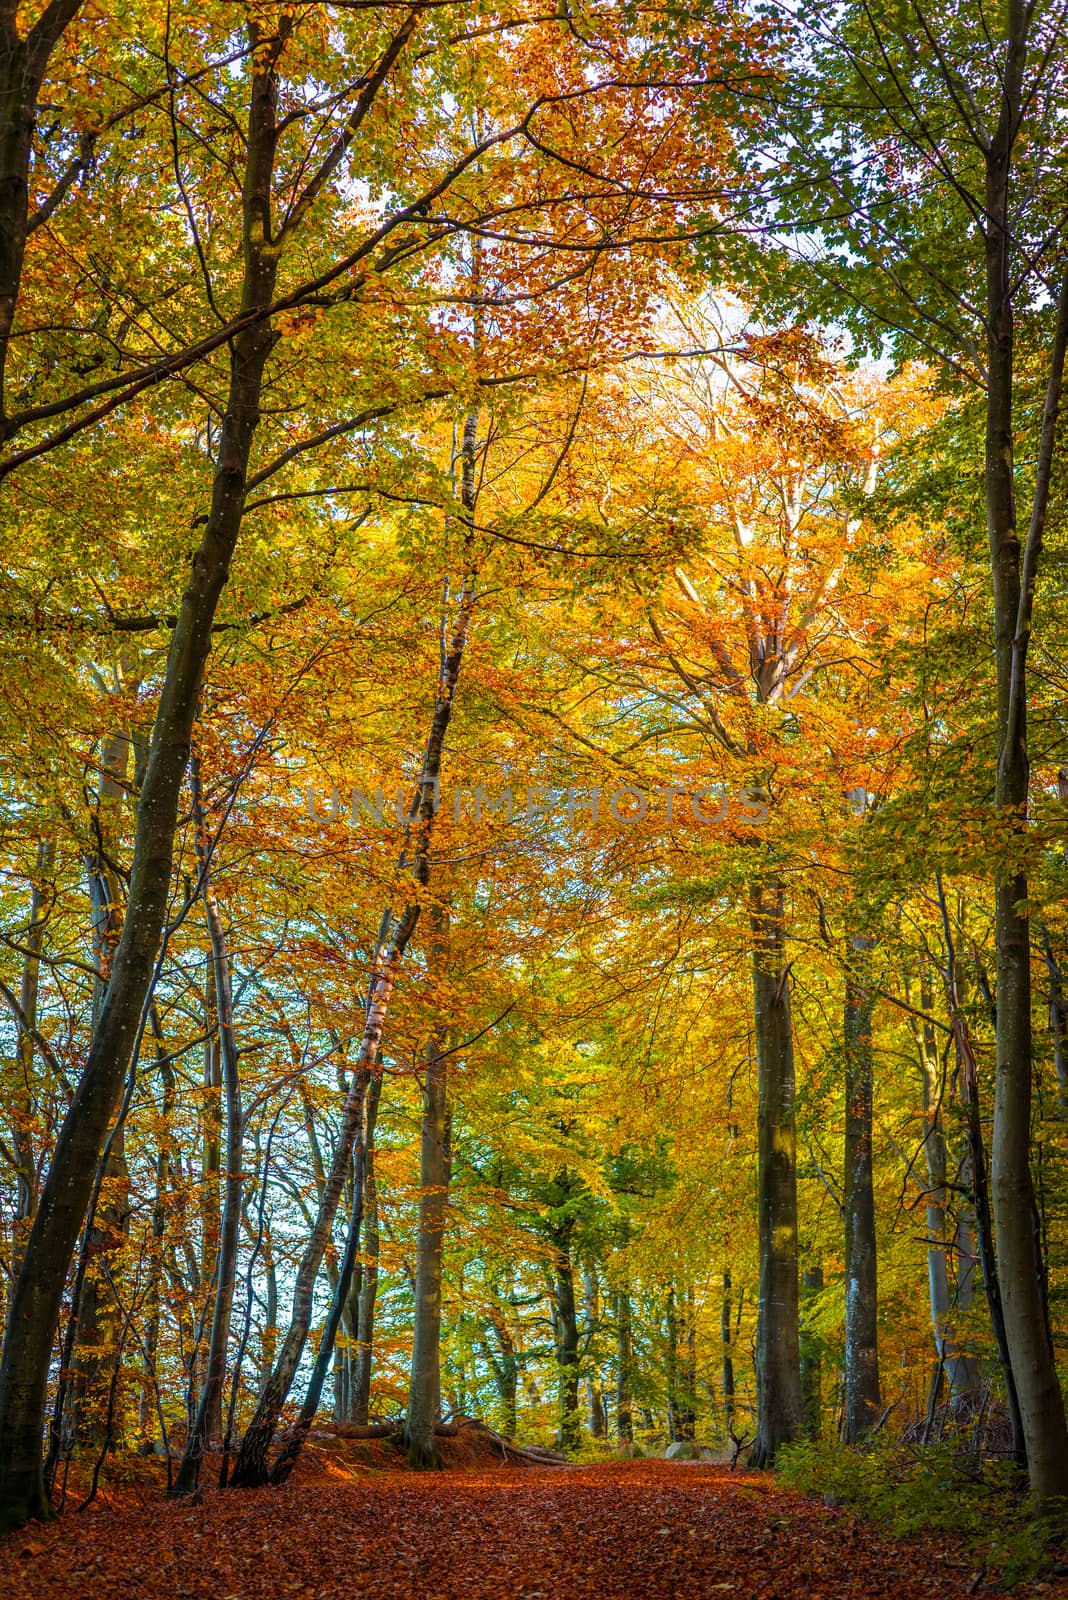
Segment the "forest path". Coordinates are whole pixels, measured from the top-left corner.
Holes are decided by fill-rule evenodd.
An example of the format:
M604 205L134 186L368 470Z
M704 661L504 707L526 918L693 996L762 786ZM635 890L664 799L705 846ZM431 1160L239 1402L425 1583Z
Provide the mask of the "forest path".
M33 1526L0 1547L0 1596L7 1600L260 1600L623 1600L843 1600L855 1596L903 1599L966 1594L973 1576L963 1556L930 1543L903 1546L882 1538L853 1516L781 1489L770 1479L705 1465L638 1461L588 1467L423 1474L375 1472L342 1482L320 1479L252 1493L207 1491L201 1504L159 1502L87 1511L46 1527Z

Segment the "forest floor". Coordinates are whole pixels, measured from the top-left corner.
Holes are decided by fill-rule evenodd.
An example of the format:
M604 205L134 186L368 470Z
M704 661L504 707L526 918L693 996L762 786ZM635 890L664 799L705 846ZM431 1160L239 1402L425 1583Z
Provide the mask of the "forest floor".
M995 1592L964 1550L937 1539L895 1543L849 1512L779 1487L773 1479L710 1465L642 1460L558 1468L485 1466L419 1475L388 1464L355 1466L324 1453L283 1488L249 1492L206 1489L198 1502L162 1500L156 1487L130 1485L49 1526L34 1525L0 1545L0 1596L5 1600L285 1600L705 1600L844 1600L860 1596L901 1600ZM1068 1579L1048 1578L1015 1591L1068 1596Z

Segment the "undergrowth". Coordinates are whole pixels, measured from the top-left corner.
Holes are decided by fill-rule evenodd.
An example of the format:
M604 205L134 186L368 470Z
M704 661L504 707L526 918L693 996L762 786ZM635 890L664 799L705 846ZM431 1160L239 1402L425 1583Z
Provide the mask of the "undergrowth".
M833 1441L803 1441L781 1449L778 1461L779 1477L787 1487L832 1498L834 1503L852 1506L900 1538L933 1532L960 1537L978 1568L997 1573L1007 1585L1041 1574L1065 1559L1063 1546L1052 1538L1049 1526L1035 1521L1029 1512L1025 1483L1011 1461L978 1459L974 1450L959 1442L943 1442L924 1447L888 1443L857 1450Z

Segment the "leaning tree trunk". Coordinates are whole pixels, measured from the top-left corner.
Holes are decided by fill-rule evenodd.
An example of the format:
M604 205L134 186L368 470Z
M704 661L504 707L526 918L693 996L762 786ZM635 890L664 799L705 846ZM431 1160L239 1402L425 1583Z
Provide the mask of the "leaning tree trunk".
M420 1198L412 1353L404 1439L410 1465L427 1469L441 1465L433 1440L440 1407L440 1349L443 1258L450 1165L447 1089L446 1031L442 1029L431 1038L427 1050L420 1160ZM434 942L440 949L444 936L444 915L442 911Z
M343 1112L339 1138L314 1225L296 1273L290 1323L235 1460L229 1483L237 1487L260 1487L269 1480L268 1457L274 1434L302 1355L310 1327L315 1283L348 1173L368 1086L375 1074L392 996L417 924L430 877L430 847L438 802L444 749L468 637L475 600L474 513L476 502L477 412L467 414L461 455L465 569L453 629L443 659L415 802L409 821L416 836L409 850L407 841L402 859L409 863L410 896L399 916L388 909L382 919L373 966L360 1050Z
M304 1399L295 1423L270 1473L270 1481L276 1485L286 1481L294 1469L318 1409L339 1330L347 1308L360 1245L365 1190L364 1183L365 1142L362 1137L356 1146L350 1213L345 1245L323 1333Z
M176 1495L195 1491L205 1449L215 1442L221 1442L223 1394L237 1266L240 1221L244 1197L242 1162L244 1126L234 1021L230 960L225 932L214 889L199 764L195 755L192 761L193 814L201 892L210 943L221 1067L226 1113L226 1165L224 1198L216 1265L214 1303L202 1392L174 1487Z
M61 1128L11 1303L0 1370L0 1434L7 1444L0 1465L0 1528L19 1525L28 1517L52 1514L44 1489L41 1455L48 1372L64 1286L111 1118L119 1097L151 983L166 914L179 803L203 673L211 645L212 627L240 531L251 450L258 421L263 375L274 337L266 316L245 325L231 340L229 392L220 431L211 504L175 625L138 807L126 916L111 967L106 995L74 1100ZM276 139L276 54L255 53L243 209L245 273L241 308L248 313L265 310L273 297L278 255L265 246L270 236L270 190Z
M316 1216L295 1275L289 1327L279 1346L274 1364L260 1391L254 1415L244 1435L228 1480L234 1487L260 1487L269 1481L268 1457L278 1421L303 1354L312 1320L315 1285L343 1192L363 1109L364 1099L377 1054L386 1009L373 1000L368 1013L360 1059L353 1072L343 1109L338 1141Z
M758 1071L758 1168L760 1287L756 1349L757 1433L749 1458L751 1467L772 1466L779 1446L799 1438L804 1428L800 1372L795 1087L789 973L785 956L784 890L781 883L772 879L758 882L751 888L751 922L754 942L753 961L754 1020Z
M872 1146L873 1096L872 1000L867 970L872 941L861 934L851 940L851 965L847 974L844 1019L845 1069L845 1141L844 1202L846 1301L845 1334L845 1394L841 1435L846 1444L857 1444L878 1421L881 1409L878 1352L878 1298Z

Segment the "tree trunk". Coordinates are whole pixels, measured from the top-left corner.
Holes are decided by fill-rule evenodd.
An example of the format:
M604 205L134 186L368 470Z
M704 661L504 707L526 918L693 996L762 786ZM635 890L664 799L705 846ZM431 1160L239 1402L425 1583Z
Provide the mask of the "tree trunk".
M365 1189L365 1143L367 1127L367 1094L365 1094L363 1123L355 1154L355 1166L351 1194L351 1206L345 1245L324 1329L306 1393L295 1424L269 1475L271 1483L283 1483L292 1472L317 1412L336 1340L348 1303L360 1245Z
M115 1270L129 1224L129 1172L126 1160L124 1129L120 1128L110 1147L98 1203L90 1229L86 1269L77 1301L72 1307L76 1336L68 1418L74 1439L100 1446L107 1439L112 1380L120 1329L119 1311L107 1279ZM99 780L91 820L93 843L84 856L90 897L92 946L95 970L91 1016L94 1029L102 1013L114 953L124 925L123 886L114 861L121 837L120 811L125 795L132 741L124 730L104 739L98 758Z
M223 1082L219 1011L214 958L209 950L206 962L204 989L204 1027L206 1036L203 1051L202 1154L201 1182L197 1194L200 1224L199 1286L205 1298L197 1322L202 1330L207 1314L207 1296L214 1281L219 1252L222 1215L220 1184L222 1160L223 1098L222 1086ZM191 1353L195 1369L200 1352L200 1340L197 1349Z
M803 1324L800 1339L802 1397L805 1433L809 1439L819 1439L822 1433L822 1346L818 1336ZM803 1302L812 1299L824 1289L824 1276L822 1264L817 1261L803 1270L801 1290Z
M633 1380L632 1316L629 1288L625 1283L616 1294L617 1356L616 1421L617 1438L622 1442L631 1442L633 1438L632 1390Z
M1021 0L1012 0L1007 13L1006 55L1000 72L999 117L985 155L986 389L985 492L993 593L998 712L998 755L994 802L1016 832L1025 833L1029 784L1027 733L1027 663L1036 579L1047 510L1068 335L1068 275L1062 280L1041 432L1031 518L1022 555L1015 502L1013 245L1010 208L1011 168L1023 102L1023 83L1030 18ZM995 883L996 1021L997 1069L992 1164L993 1218L997 1235L1005 1332L1024 1434L1033 1501L1039 1513L1062 1506L1068 1477L1068 1435L1063 1398L1048 1337L1034 1219L1035 1199L1030 1165L1032 1074L1030 934L1026 873L1012 869L1000 872Z
M172 1123L176 1086L173 1066L166 1056L161 1033L156 1032L156 1042L160 1081L159 1133L157 1141L148 1287L146 1298L146 1325L143 1350L143 1376L139 1407L139 1431L141 1448L149 1447L159 1421L159 1389L156 1372L161 1313L160 1292L166 1232L167 1200L170 1183L173 1136ZM154 1018L154 1033L159 1019Z
M672 1443L679 1438L677 1400L678 1378L678 1325L674 1287L668 1291L665 1311L664 1332L664 1365L667 1433Z
M581 1441L579 1410L579 1339L571 1245L573 1223L566 1218L554 1227L556 1254L553 1272L552 1308L558 1378L559 1414L557 1444L562 1451L577 1449ZM570 1188L565 1177L564 1188Z
M369 1085L365 1111L364 1164L364 1201L365 1245L357 1313L357 1346L353 1371L350 1407L353 1422L364 1425L368 1423L373 1357L375 1316L379 1271L379 1235L377 1191L375 1173L375 1131L381 1088L381 1074L376 1074Z
M65 1281L109 1125L121 1090L153 976L169 895L178 806L215 614L229 571L241 524L250 455L257 423L263 375L274 337L266 318L245 326L231 341L229 394L220 431L211 505L173 632L159 707L156 715L138 810L126 916L111 968L106 995L74 1101L61 1128L12 1300L0 1369L0 1433L7 1445L0 1466L0 1530L51 1514L43 1482L41 1454L48 1370ZM241 305L246 312L267 307L273 298L278 255L265 247L270 237L270 190L276 142L277 51L272 40L265 54L257 35L254 52L247 167L243 198L245 273Z
M16 1162L16 1198L12 1245L12 1275L17 1274L37 1202L37 1173L33 1133L35 1125L34 1064L36 1049L40 961L45 929L55 901L55 888L52 880L55 867L55 841L41 838L38 843L35 874L31 889L29 926L25 936L25 951L19 996L20 1015L17 1019L16 1100L13 1120L12 1141Z
M440 1409L440 1349L443 1260L450 1166L447 1088L447 1060L440 1054L447 1046L447 1030L441 1029L430 1039L427 1049L420 1159L420 1195L412 1353L404 1438L410 1466L433 1469L441 1464L433 1439ZM428 959L441 963L446 924L444 911L440 913L432 944L437 947Z
M722 1398L725 1428L729 1436L733 1426L735 1414L735 1380L732 1337L732 1282L730 1269L725 1269L723 1273L720 1325Z
M232 1487L261 1487L269 1481L268 1458L278 1421L303 1354L311 1324L315 1285L344 1189L386 1010L371 1002L359 1062L354 1070L343 1108L338 1142L313 1225L295 1274L289 1326L281 1342L271 1371L260 1392L254 1415L244 1435L230 1474ZM392 983L385 992L387 1004Z
M20 286L29 227L29 176L39 94L51 54L80 9L84 0L51 0L24 38L18 33L18 6L8 0L0 8L0 438L8 437L6 395L7 361Z
M1064 974L1055 954L1048 930L1043 923L1042 930L1043 951L1047 970L1047 998L1049 1027L1057 1083L1058 1103L1063 1113L1068 1107L1068 998L1066 998Z
M1026 1464L1026 1443L1014 1368L1011 1363L1000 1278L995 1253L985 1150L978 1099L978 1081L975 1061L967 1029L962 1017L956 1016L953 1023L957 1060L961 1076L961 1096L967 1119L970 1174L979 1258L990 1316L1005 1384L1011 1432L1011 1447L1014 1458L1022 1465ZM962 1254L958 1252L958 1274L963 1264ZM1043 1327L1047 1327L1043 1302Z
M844 1196L846 1300L845 1333L845 1394L841 1434L846 1444L857 1444L878 1421L881 1411L878 1353L878 1298L872 1146L873 1092L872 1005L868 968L873 941L862 934L851 939L851 962L846 981L844 1024L846 1098Z
M222 1405L237 1266L240 1222L244 1197L242 1163L244 1126L234 1021L230 962L226 936L214 889L199 762L195 754L191 763L194 823L201 892L210 943L226 1121L226 1172L218 1253L214 1273L215 1289L211 1327L202 1392L174 1488L176 1494L192 1493L197 1487L201 1461L206 1448L222 1440Z
M694 1441L696 1429L696 1336L694 1291L691 1286L675 1303L676 1313L677 1339L674 1436L684 1441Z
M754 1010L758 1074L758 1167L760 1287L756 1349L757 1433L748 1461L755 1468L772 1466L778 1447L799 1437L804 1427L800 1374L795 1089L789 971L785 956L784 895L782 883L771 880L755 883L751 890Z
M515 1439L517 1427L517 1403L519 1364L514 1340L503 1311L497 1306L490 1306L490 1327L497 1342L497 1352L493 1351L488 1339L486 1345L487 1363L491 1369L503 1413L502 1432L506 1438Z
M398 917L389 908L382 918L358 1060L343 1113L339 1141L314 1226L296 1274L290 1325L267 1383L263 1387L252 1419L241 1443L230 1480L233 1486L259 1487L268 1481L267 1460L274 1432L298 1366L310 1327L314 1286L344 1186L369 1082L375 1074L390 1004L421 909L430 874L430 847L439 796L443 754L473 612L477 571L474 562L472 521L477 497L476 466L477 412L470 412L463 431L461 500L465 514L464 554L468 564L464 572L455 621L443 659L415 802L409 821L415 842L406 845L401 860L409 864L411 895Z
M587 1332L588 1369L586 1383L588 1422L591 1438L603 1439L607 1432L607 1417L600 1371L593 1354L596 1337L600 1321L600 1293L596 1267L587 1263L583 1270L584 1292Z

